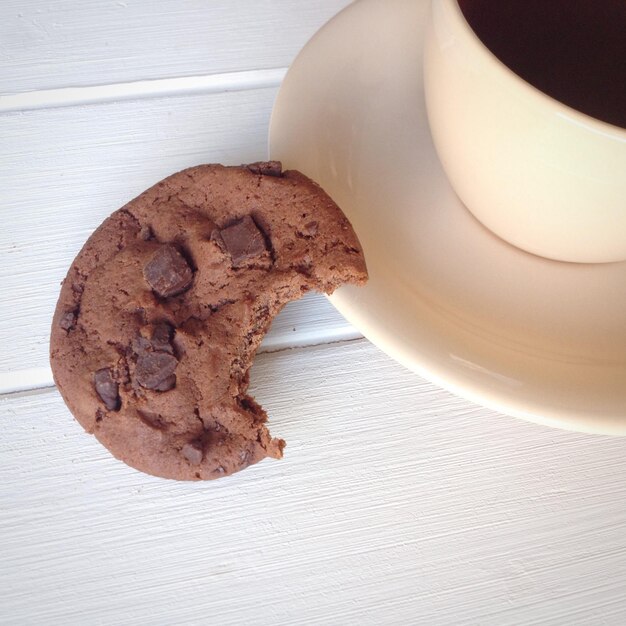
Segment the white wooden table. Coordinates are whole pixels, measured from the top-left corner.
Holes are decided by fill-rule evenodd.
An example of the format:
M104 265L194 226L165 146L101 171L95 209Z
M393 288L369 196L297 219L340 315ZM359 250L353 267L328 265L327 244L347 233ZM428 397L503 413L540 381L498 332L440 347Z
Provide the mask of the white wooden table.
M626 440L561 432L518 421L460 400L402 368L361 337L321 296L310 296L288 307L276 321L253 368L252 391L271 414L271 432L289 441L284 460L264 462L228 479L202 484L175 483L145 476L117 462L76 424L54 388L48 366L48 330L61 279L86 237L109 213L170 172L201 162L240 163L264 158L271 107L286 66L317 28L349 2L334 0L2 0L0 14L0 406L0 624L356 624L626 624Z

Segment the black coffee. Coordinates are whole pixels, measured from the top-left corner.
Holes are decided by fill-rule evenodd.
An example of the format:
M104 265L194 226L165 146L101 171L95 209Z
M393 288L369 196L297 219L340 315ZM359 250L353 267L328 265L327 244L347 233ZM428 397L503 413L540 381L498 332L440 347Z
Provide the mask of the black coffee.
M548 95L588 115L621 127L626 128L626 0L458 0L465 18L482 42L505 64L518 75Z

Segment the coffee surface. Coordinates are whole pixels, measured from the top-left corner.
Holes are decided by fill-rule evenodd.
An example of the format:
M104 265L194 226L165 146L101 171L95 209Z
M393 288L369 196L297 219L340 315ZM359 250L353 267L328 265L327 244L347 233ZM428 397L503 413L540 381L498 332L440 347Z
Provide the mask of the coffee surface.
M459 4L466 19L479 38L501 61L522 78L545 93L573 108L603 121L626 129L626 0L459 0Z

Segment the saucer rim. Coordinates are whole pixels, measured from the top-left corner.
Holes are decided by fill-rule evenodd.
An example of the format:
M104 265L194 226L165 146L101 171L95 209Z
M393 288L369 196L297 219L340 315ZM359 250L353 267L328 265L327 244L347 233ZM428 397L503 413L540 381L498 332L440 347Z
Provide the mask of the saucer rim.
M386 330L381 324L377 324L362 311L358 301L354 302L346 288L341 288L328 298L332 305L369 340L389 356L404 366L437 385L480 406L545 426L594 434L626 435L626 415L614 413L575 413L569 408L560 410L553 403L547 407L546 403L528 396L522 400L515 395L513 401L508 401L502 393L479 383L473 384L458 381L453 369L439 366L417 348L404 349L398 336ZM370 4L372 0L362 0L347 6L316 32L293 62L276 97L269 126L268 145L270 155L279 159L279 155L272 155L272 139L277 121L277 108L291 75L298 71L298 60L315 46L318 36L331 24L347 12L359 10L359 6Z

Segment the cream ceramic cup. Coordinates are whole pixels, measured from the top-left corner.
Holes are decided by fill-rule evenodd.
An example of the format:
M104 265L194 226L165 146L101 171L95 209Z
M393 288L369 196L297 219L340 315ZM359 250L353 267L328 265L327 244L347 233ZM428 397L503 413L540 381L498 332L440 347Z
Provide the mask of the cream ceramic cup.
M428 117L436 149L449 180L462 201L480 222L503 239L526 251L556 260L576 262L605 262L626 260L626 130L598 120L564 105L530 85L500 62L478 38L465 19L456 0L433 0L425 41L424 60L424 84Z

